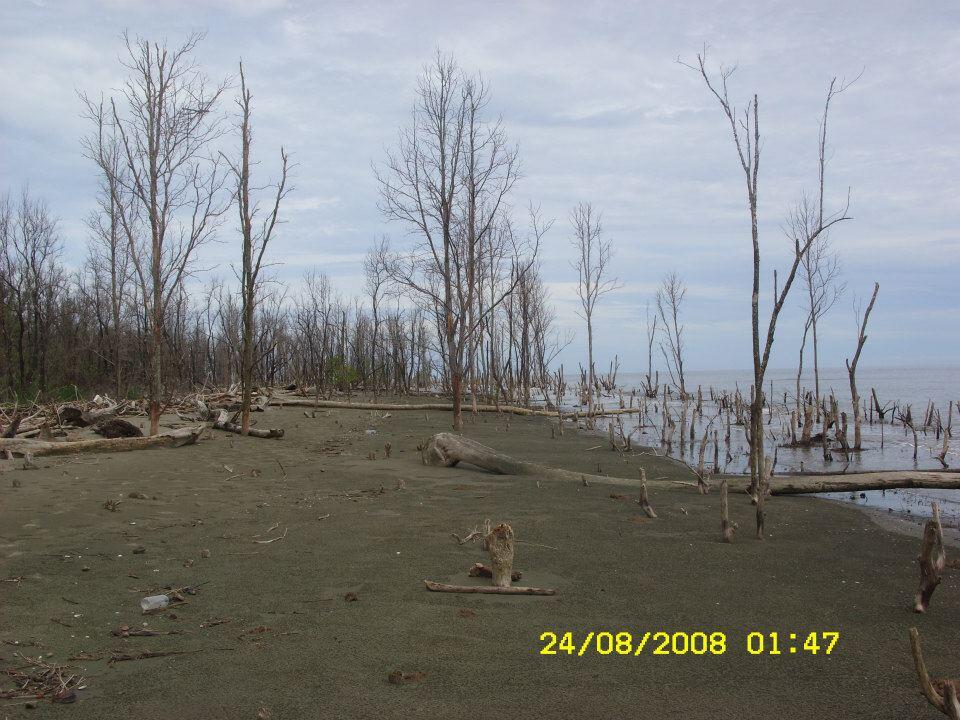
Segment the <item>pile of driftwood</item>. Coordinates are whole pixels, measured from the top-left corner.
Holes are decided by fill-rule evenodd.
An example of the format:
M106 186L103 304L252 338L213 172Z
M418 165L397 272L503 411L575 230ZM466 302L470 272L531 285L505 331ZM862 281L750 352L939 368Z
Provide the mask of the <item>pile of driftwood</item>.
M88 401L16 404L0 407L0 457L22 456L28 460L35 456L66 455L95 452L119 452L160 446L175 447L195 443L206 427L238 434L243 434L236 421L240 408L240 397L232 389L226 392L198 393L171 400L164 411L176 414L180 420L194 423L191 427L169 429L154 436L146 438L137 420L148 416L148 408L143 401L115 401L108 397L99 395ZM259 438L281 438L284 433L282 429L262 429L251 427L248 434ZM263 396L255 399L251 410L262 411L270 404L270 397ZM101 437L89 438L89 432Z

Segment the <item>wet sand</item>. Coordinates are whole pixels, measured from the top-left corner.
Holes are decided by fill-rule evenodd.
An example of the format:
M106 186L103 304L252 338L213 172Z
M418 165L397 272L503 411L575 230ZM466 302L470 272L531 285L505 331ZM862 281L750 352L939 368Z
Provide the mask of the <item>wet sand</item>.
M935 676L960 674L960 571L948 571L926 616L912 613L918 541L875 524L858 509L809 497L772 498L768 503L767 541L753 540L753 509L742 495L731 495L731 513L742 527L733 546L719 542L719 497L679 485L651 486L650 499L660 517L648 520L634 503L609 497L625 488L495 476L470 468L422 467L416 445L450 425L449 413L322 411L307 419L300 408L272 409L257 418L261 427L286 427L283 440L242 438L218 432L194 447L37 461L41 470L21 470L22 461L7 462L0 478L0 581L0 601L0 664L15 665L13 641L40 643L19 651L59 662L82 652L102 659L70 662L83 671L88 687L74 706L0 701L1 716L84 718L254 718L265 707L273 718L467 718L502 713L514 718L629 717L696 718L937 718L919 692L909 650L908 627L920 627L927 664ZM641 463L651 479L686 479L677 464L646 456L618 457L598 438L571 429L552 440L548 419L486 416L467 420L465 434L517 457L567 468L634 478ZM470 585L467 569L485 557L478 544L458 545L450 533L465 534L487 519L511 522L518 540L516 563L525 584L558 588L556 597L503 597L427 593L422 579ZM572 631L577 642L591 631L644 631L725 632L728 646L724 655L600 655L540 656L540 633ZM163 586L207 582L188 603L161 615L141 616L138 600ZM789 635L839 630L841 639L831 655L788 652ZM783 655L747 654L747 633L780 631ZM106 664L113 650L203 650L199 653ZM109 633L123 623L134 629L146 621L153 630L180 630L178 635L120 639ZM426 673L420 681L394 686L386 678L394 670ZM110 500L123 500L116 513L102 508ZM202 628L212 618L231 622Z

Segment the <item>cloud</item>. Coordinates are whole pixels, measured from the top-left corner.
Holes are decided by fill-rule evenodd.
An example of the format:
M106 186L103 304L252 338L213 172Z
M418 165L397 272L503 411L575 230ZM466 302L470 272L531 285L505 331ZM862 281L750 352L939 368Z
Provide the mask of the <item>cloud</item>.
M597 354L619 354L626 370L645 364L644 310L664 273L676 268L690 285L686 313L691 367L746 367L750 361L749 293L752 259L744 183L724 117L696 74L683 66L707 43L711 62L738 63L729 91L740 107L757 91L764 139L759 182L764 304L770 299L774 266L782 278L791 256L780 226L793 201L816 186L817 127L826 88L833 76L864 76L832 106L828 182L830 208L843 203L850 188L852 219L832 231L852 293L865 294L875 279L882 287L865 362L889 362L908 355L920 364L958 355L960 340L949 331L960 253L956 214L960 185L960 127L954 120L960 101L960 7L946 0L917 5L889 2L748 3L744 0L681 3L559 2L489 3L480 14L475 5L426 0L414 3L314 3L303 0L90 0L53 4L37 0L0 6L0 193L27 181L62 219L61 230L73 267L84 257L84 218L94 208L96 170L81 154L78 139L89 129L75 91L110 94L123 82L121 31L175 42L190 31L207 30L196 57L214 79L233 74L242 55L253 94L257 178L272 179L281 145L297 164L274 249L282 281L293 283L311 265L332 275L346 296L360 291L362 256L374 238L389 233L397 246L407 242L406 229L383 219L372 169L409 118L419 71L438 49L454 53L466 69L483 72L492 89L490 109L519 144L524 172L511 200L519 222L528 200L557 220L543 247L543 270L563 326L578 329L577 341L563 354L569 366L585 353L573 279L568 212L579 200L591 200L602 213L624 289L603 299L597 318ZM825 363L841 366L851 340L849 296L823 323ZM772 364L795 363L801 324L797 296L784 309ZM223 275L238 251L231 217L200 263Z

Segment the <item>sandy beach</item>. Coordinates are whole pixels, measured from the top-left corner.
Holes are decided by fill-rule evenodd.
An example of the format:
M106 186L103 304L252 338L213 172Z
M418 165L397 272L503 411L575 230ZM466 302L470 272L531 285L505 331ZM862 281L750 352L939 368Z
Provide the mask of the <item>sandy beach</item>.
M919 626L927 664L935 676L957 674L949 659L957 644L960 574L948 571L926 616L912 613L918 540L883 528L858 509L809 497L779 497L768 500L767 541L752 539L753 508L743 495L731 494L731 512L742 528L732 546L719 542L719 493L701 496L690 486L651 483L650 498L659 518L646 518L629 488L495 476L475 469L424 467L416 446L451 424L449 413L336 411L272 408L257 417L260 427L286 427L281 441L213 434L195 446L65 459L37 458L40 469L21 470L22 460L6 461L0 489L0 651L3 668L19 664L16 652L74 666L87 680L74 705L3 701L3 717L136 718L477 717L497 713L516 718L612 717L753 718L785 717L936 718L919 691L909 650L908 627ZM642 465L651 480L685 479L683 467L648 455L618 456L593 436L571 429L553 439L547 419L487 415L467 418L464 434L516 457L580 471L634 478ZM459 545L450 533L464 535L487 520L510 522L516 534L519 584L557 588L554 597L510 597L430 593L422 580L477 585L466 570L487 557L477 542ZM543 632L570 633L576 643L592 632L630 632L637 641L648 631L726 633L724 654L629 654L541 655ZM187 586L205 582L186 602L158 615L142 616L138 600L168 585ZM747 634L780 632L782 655L747 653ZM807 652L801 642L811 632L840 632L832 654ZM109 663L112 653L133 654L146 650L189 653ZM122 638L110 634L122 625L138 630L148 628L177 634ZM387 677L396 670L413 676L395 685ZM103 508L107 500L122 500L114 512Z

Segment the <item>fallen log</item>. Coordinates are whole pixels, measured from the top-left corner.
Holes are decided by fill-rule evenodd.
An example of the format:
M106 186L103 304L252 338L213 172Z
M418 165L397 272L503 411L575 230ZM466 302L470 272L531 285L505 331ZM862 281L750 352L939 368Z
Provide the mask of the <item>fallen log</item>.
M414 404L392 403L370 403L318 400L301 397L273 396L268 404L279 406L305 407L321 409L339 409L395 411L411 410L418 411L453 411L452 403L420 403ZM533 408L504 405L476 404L469 409L481 413L498 413L525 416L534 416L555 418L572 419L589 416L594 417L625 414L636 414L641 411L641 407L627 408L615 408L607 410L596 410L591 414L573 411L564 413Z
M231 421L231 414L226 410L221 410L213 423L213 428L241 435L243 434L241 426ZM277 428L266 430L250 427L247 434L253 437L272 439L273 438L282 438L285 430Z
M769 490L771 495L782 495L833 492L842 492L904 488L947 489L960 489L960 474L940 471L884 471L876 472L807 476L777 476L771 479Z
M503 587L494 585L486 586L462 586L439 583L428 580L423 580L428 590L435 592L493 594L526 595L553 596L557 594L557 590L548 588L511 586Z
M100 421L93 427L93 432L106 438L141 437L143 434L140 428L127 421L120 418L113 417L109 419Z
M422 454L424 463L428 465L452 467L462 462L468 463L497 474L523 476L535 476L541 478L572 481L582 484L586 481L636 487L639 481L626 478L592 475L544 466L534 463L517 460L471 439L451 433L438 433L431 438Z
M200 426L170 430L154 436L110 439L96 439L67 442L55 442L20 438L10 439L0 439L0 451L23 456L48 456L69 455L85 453L106 453L130 451L154 447L179 447L195 443L205 428Z

